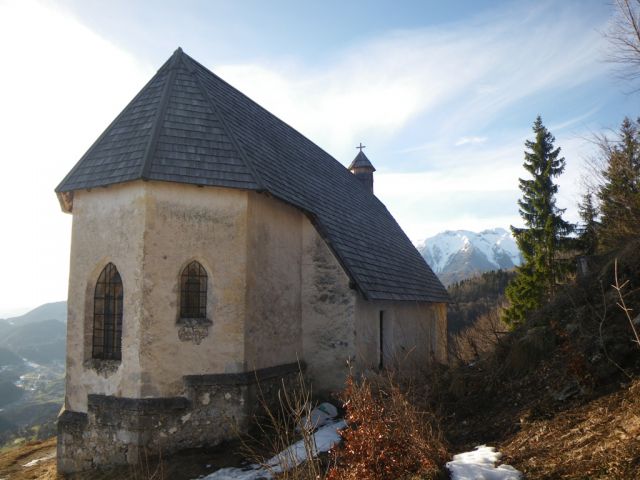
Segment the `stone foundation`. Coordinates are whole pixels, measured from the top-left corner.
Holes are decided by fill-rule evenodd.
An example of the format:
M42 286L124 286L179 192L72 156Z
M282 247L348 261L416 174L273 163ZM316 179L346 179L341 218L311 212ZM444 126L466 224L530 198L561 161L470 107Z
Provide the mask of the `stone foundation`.
M57 449L58 469L59 473L71 473L104 466L127 464L135 464L145 456L168 455L182 449L207 446L213 446L247 431L255 414L260 410L263 401L270 405L277 403L277 393L284 383L286 387L294 387L300 367L298 364L288 364L245 373L232 374L193 375L184 377L185 396L166 398L150 398L136 399L94 394L88 395L88 413L64 410L58 417L58 445Z

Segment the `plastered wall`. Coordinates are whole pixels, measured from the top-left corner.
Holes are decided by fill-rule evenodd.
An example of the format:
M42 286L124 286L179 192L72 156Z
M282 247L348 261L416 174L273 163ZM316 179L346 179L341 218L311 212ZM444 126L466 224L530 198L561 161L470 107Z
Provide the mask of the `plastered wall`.
M245 331L245 364L248 369L259 369L287 363L293 363L303 359L301 335L301 288L302 226L304 218L299 210L267 195L249 191L248 218L246 314Z
M155 182L137 182L79 193L74 194L73 223L69 295L66 409L85 412L88 392L134 398L179 395L184 391L182 375L212 373L231 373L244 371L244 328L246 283L247 191L221 188L205 189L187 185ZM95 361L91 359L93 289L101 270L109 262L114 263L120 272L124 289L122 362ZM198 260L208 273L207 316L211 323L200 343L180 340L177 322L179 315L179 280L182 269L192 260Z
M350 284L348 276L305 213L266 194L223 188L201 188L191 185L142 181L74 193L72 248L70 272L66 409L86 413L88 393L134 398L183 396L184 390L183 376L216 373L236 373L304 360L315 392L322 394L341 390L348 371L348 360L358 372L379 366L379 311L384 311L384 365L402 360L422 367L432 359L446 361L446 310L444 305L406 302L367 302ZM116 264L124 285L123 359L107 368L99 368L91 358L93 291L98 275L108 262ZM180 273L191 260L199 261L208 274L207 319L210 323L197 340L182 335L179 319Z
M182 394L183 376L213 373L234 373L244 371L244 334L247 257L247 191L222 188L200 188L190 185L156 182L147 182L146 187L146 224L144 242L143 315L141 321L141 365L143 372L141 391L142 396L170 396ZM180 275L185 266L195 259L207 272L207 298L206 315L211 324L205 331L207 335L198 341L181 338L179 321Z
M88 393L102 393L111 395L135 397L140 395L141 368L139 355L140 327L143 318L142 283L142 270L145 205L145 191L138 183L75 193L74 206L68 299L66 393L65 409L86 412ZM116 266L121 276L125 293L123 300L123 339L122 362L111 366L107 374L88 367L91 360L92 349L93 299L95 284L102 270L110 261Z

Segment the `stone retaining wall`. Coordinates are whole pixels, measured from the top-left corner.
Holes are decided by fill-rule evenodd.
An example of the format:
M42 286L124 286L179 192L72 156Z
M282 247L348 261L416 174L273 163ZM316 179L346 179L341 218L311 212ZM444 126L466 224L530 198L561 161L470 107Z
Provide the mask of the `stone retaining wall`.
M251 425L252 420L263 404L274 405L277 401L277 391L284 386L288 389L295 387L300 366L295 363L250 372L235 374L190 375L184 377L185 396L165 398L152 398L136 399L94 394L88 395L88 413L63 411L58 418L58 472L71 473L103 466L126 464L135 464L145 456L167 455L186 448L213 446L247 431Z

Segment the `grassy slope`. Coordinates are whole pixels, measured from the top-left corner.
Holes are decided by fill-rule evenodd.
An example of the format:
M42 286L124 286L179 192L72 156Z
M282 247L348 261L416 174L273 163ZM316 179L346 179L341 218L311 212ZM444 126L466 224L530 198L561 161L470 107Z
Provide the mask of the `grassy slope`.
M526 325L501 341L494 353L469 366L454 368L435 378L434 403L444 406L444 428L454 451L466 450L483 443L494 445L504 452L505 460L525 473L526 479L627 479L640 478L640 346L634 344L629 321L616 305L617 298L610 286L614 281L613 256L596 260L591 276L561 289L554 302L532 316ZM636 243L617 253L620 280L630 280L625 300L629 306L640 307L640 246Z
M32 442L19 446L5 449L0 452L0 477L14 480L30 480L34 479L45 480L54 480L60 478L57 474L54 460L56 448L56 440L54 438L40 442ZM30 462L41 459L43 459L34 465L25 467Z

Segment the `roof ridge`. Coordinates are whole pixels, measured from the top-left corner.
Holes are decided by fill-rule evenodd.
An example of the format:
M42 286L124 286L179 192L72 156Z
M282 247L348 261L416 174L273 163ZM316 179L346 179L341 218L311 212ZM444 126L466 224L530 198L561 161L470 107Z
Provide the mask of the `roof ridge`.
M329 159L336 164L344 168L344 165L332 155L323 148L312 141L303 133L286 121L285 121L280 118L249 96L205 66L187 54L186 52L184 57L188 58L190 62L196 65L214 78L238 94L238 95L252 103L252 105L267 115L273 118L286 127L290 129L311 145L319 150Z
M183 54L182 50L179 46L166 64L168 71L161 97L153 124L150 138L145 150L142 163L140 176L142 180L148 180L153 156L157 148L158 140L163 124L163 120L166 114L172 88L175 78L179 63Z
M183 60L183 64L188 72L195 81L203 96L211 108L213 112L218 118L225 133L237 151L239 156L253 176L256 184L258 192L265 191L269 191L253 164L249 159L244 150L230 129L224 116L204 87L199 76L191 65L187 65ZM198 63L187 55L183 54L192 62Z

